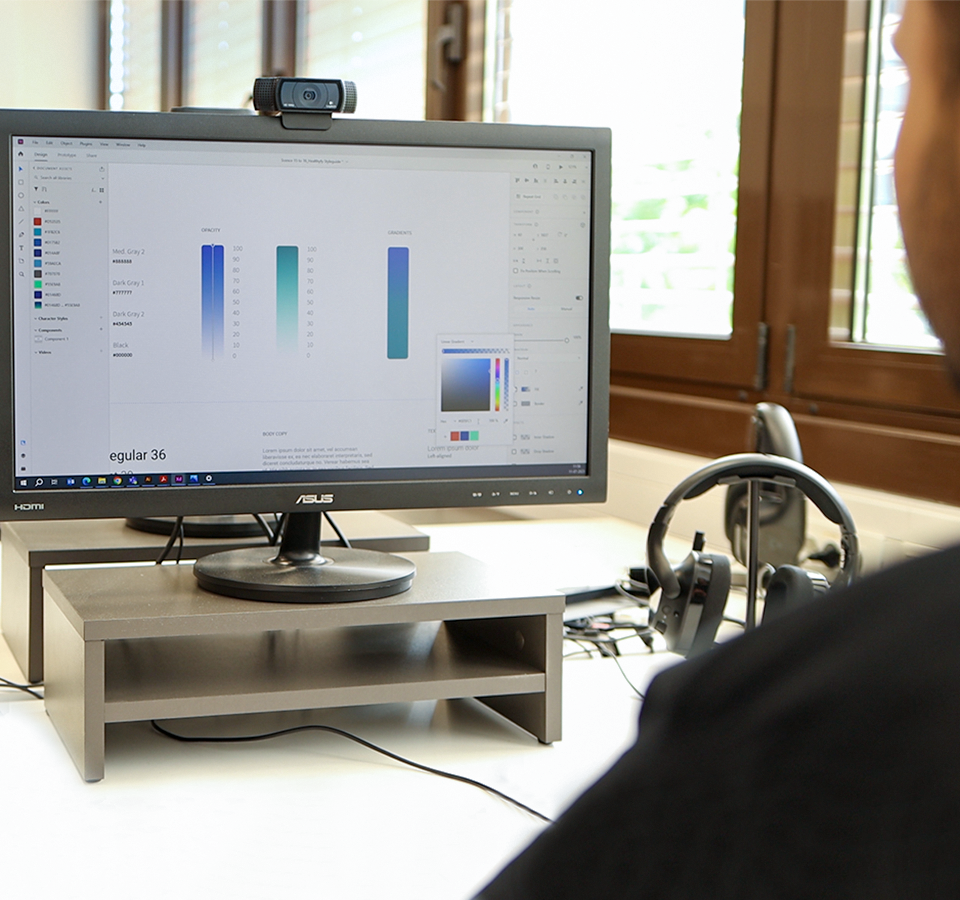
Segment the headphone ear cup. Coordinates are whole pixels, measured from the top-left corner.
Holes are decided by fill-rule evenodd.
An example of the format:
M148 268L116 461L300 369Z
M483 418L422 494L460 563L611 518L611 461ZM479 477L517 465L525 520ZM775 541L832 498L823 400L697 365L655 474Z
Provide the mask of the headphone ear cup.
M829 584L824 576L818 573L807 571L797 566L785 565L776 569L771 576L766 589L763 614L761 622L768 623L812 601L826 592L829 588Z
M694 549L673 572L678 583L678 592L672 598L662 589L656 611L651 610L649 621L651 627L662 634L668 649L684 656L694 656L709 649L713 646L725 606L730 585L730 560L722 554L707 554Z
M687 656L692 657L711 649L715 644L717 632L723 617L731 582L731 563L727 556L720 554L711 554L704 557L711 561L712 572L703 602L703 611Z

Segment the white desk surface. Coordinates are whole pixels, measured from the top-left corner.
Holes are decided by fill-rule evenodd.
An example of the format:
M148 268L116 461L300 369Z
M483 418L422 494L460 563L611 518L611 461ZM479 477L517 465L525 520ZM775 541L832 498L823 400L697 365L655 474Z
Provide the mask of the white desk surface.
M147 723L107 725L105 781L84 784L38 701L16 691L0 689L0 895L10 898L226 898L314 897L335 900L467 900L545 826L539 820L478 789L410 769L331 734L310 732L250 744L179 744L155 734ZM483 781L554 817L619 755L634 738L639 702L612 659L570 657L563 665L563 740L547 747L471 700L389 705L326 711L315 719L343 728L419 762ZM557 587L610 582L642 559L645 529L616 519L578 519L423 526L436 550L457 549L488 562L513 567ZM629 640L621 664L641 691L658 670L678 661L670 653L649 654L639 640ZM20 682L22 675L0 639L0 676ZM274 720L262 716L242 724L269 731Z

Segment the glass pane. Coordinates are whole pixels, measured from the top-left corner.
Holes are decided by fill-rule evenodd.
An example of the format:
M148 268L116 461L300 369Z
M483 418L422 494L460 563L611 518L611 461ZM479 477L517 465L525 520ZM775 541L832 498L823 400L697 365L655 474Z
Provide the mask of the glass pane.
M871 4L863 37L857 37L856 23L848 24L848 42L863 41L865 63L853 82L860 87L862 119L855 123L859 142L859 189L854 272L835 264L835 301L834 318L840 320L832 331L833 338L881 346L936 350L940 346L919 306L910 281L897 210L893 176L893 158L908 93L907 72L891 42L901 17L903 0L877 0ZM844 140L841 136L841 179L838 185L838 224L842 216L843 196ZM844 317L844 280L853 277L853 301Z
M262 3L257 0L195 0L187 6L186 50L187 64L184 92L186 105L202 107L250 107L254 79L261 74Z
M610 126L613 132L613 206L611 276L611 325L614 330L719 337L731 334L744 38L744 0L715 0L711 2L642 0L630 3L599 0L588 5L572 0L498 0L496 32L487 38L497 43L487 54L498 63L487 117L513 122Z
M425 107L425 50L426 0L310 0L307 10L305 57L303 76L349 79L357 84L357 113L366 118L423 119Z
M115 110L158 110L160 106L160 57L161 21L160 0L138 0L131 2L112 0L110 6L108 70L109 108Z

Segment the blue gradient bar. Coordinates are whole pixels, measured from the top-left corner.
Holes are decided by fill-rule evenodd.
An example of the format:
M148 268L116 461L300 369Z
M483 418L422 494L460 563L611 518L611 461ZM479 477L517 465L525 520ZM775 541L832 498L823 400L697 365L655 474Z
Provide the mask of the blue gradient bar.
M224 245L203 245L201 249L201 332L202 354L204 358L213 359L221 357L223 353L224 327Z
M387 295L387 359L408 359L409 305L409 247L389 247L388 252Z
M276 304L277 348L283 351L297 351L298 344L298 246L278 246L276 252Z
M202 245L201 252L201 344L202 356L207 359L213 359L213 269L214 249L213 245Z
M222 358L224 345L224 245L213 245L213 252L212 315L212 350L214 358Z

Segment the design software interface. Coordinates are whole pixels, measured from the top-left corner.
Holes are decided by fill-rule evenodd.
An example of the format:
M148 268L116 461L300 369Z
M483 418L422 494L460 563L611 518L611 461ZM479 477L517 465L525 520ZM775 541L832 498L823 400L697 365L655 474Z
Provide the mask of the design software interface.
M17 485L31 489L189 483L256 483L300 473L401 473L405 470L501 474L521 466L531 474L581 474L586 467L589 330L591 157L584 152L24 137L14 138L14 298Z

